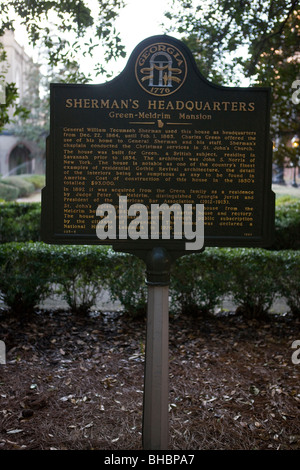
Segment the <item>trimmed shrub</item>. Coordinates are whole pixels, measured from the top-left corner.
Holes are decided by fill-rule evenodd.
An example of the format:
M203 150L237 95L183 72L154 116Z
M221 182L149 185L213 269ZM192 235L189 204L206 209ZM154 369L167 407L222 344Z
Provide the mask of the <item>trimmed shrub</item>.
M202 252L184 256L176 261L172 268L170 288L171 298L171 311L178 312L196 314L207 314L212 313L215 307L221 302L222 298L227 291L227 277L225 268L223 251L209 248Z
M291 203L298 202L299 202L299 198L288 194L283 194L285 195L276 195L275 205L276 207L284 204L286 205Z
M40 217L41 207L40 203L21 203L12 202L8 203L0 203L0 243L4 243L16 241L16 242L39 241L40 237Z
M269 249L276 250L284 250L282 249L299 250L300 248L300 200L292 202L284 203L276 205L275 218L275 240L273 244Z
M112 262L108 288L111 296L112 300L119 300L128 315L132 317L136 317L145 316L147 309L147 287L145 282L146 274L146 266L144 262L135 256L125 253L113 253L112 258Z
M253 248L244 248L240 249L227 249L223 251L226 253L226 258L228 281L228 288L235 302L239 304L237 312L249 318L259 318L266 314L274 301L278 286L274 275L278 269L277 264L277 252L271 252L263 249Z
M53 280L57 286L56 292L61 295L68 304L72 313L83 315L87 314L95 303L102 290L108 286L108 280L111 269L111 253L109 248L104 246L56 246L52 247L51 270L53 273Z
M51 268L49 271L49 255L51 248L45 245L37 243L11 243L9 244L1 245L0 256L0 290L2 298L12 312L18 315L25 315L33 312L35 308L51 291Z
M171 307L173 312L179 311L184 313L199 314L213 313L214 309L220 304L224 297L230 295L238 307L236 312L248 318L260 318L266 314L278 294L285 296L292 311L296 312L299 305L299 252L277 252L254 248L208 248L202 253L185 256L177 260L172 270L171 283ZM286 285L285 289L280 287Z
M23 207L21 214L18 208L18 204L14 204L9 202L0 204L0 243L15 241L40 241L40 217L41 203L22 203ZM291 249L295 250L300 249L300 200L282 199L282 202L276 206L275 227L275 241L271 247L268 247L268 250L277 251L283 249ZM9 221L2 221L5 217L9 217ZM6 212L6 204L10 211ZM24 216L28 210L28 217ZM16 211L15 215L12 210ZM22 215L21 219L18 218Z
M19 196L17 197L24 197L28 196L35 191L35 188L33 184L27 181L21 176L7 176L1 180L2 183L17 187L19 190Z
M110 292L112 300L119 300L129 315L133 317L145 315L147 307L147 287L145 281L145 263L137 257L124 253L116 253L106 246L73 246L47 245L43 243L14 243L0 244L0 291L2 298L14 313L21 314L30 313L48 296L54 293L60 293L68 304L72 312L85 315L95 303L104 288ZM292 313L299 316L300 308L300 252L289 250L279 252L260 249L242 248L229 249L208 248L204 252L187 255L177 260L172 267L170 289L172 313L203 314L212 313L225 296L231 295L238 307L237 312L249 318L259 318L267 312L277 295L285 297Z
M107 287L109 271L111 271L110 262L109 248L105 247L85 246L54 246L41 243L8 243L0 246L0 289L4 302L10 307L11 311L17 314L30 313L48 296L55 293L61 294L68 304L72 312L78 314L86 314L90 309L103 288Z
M0 180L0 199L4 200L5 201L12 201L18 198L20 193L20 192L19 188L16 187L3 182L3 180Z
M45 185L45 175L37 174L23 174L18 176L33 185L35 190L42 189Z
M276 275L278 282L279 294L286 299L287 303L290 308L291 312L296 316L300 317L300 251L283 251L278 253L277 252L276 266Z

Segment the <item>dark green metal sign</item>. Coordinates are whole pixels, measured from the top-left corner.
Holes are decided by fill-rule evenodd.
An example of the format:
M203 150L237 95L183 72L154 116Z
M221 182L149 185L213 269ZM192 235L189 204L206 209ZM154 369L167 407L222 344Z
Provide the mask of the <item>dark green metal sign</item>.
M272 241L274 222L274 195L271 190L272 151L269 136L270 89L264 88L237 88L217 86L207 81L198 70L191 53L182 42L168 36L154 36L145 40L135 48L124 71L110 82L99 85L51 84L51 125L47 154L46 185L42 194L42 239L48 243L65 244L109 244L120 250L147 250L159 245L172 251L199 250L200 226L204 221L204 246L266 246Z

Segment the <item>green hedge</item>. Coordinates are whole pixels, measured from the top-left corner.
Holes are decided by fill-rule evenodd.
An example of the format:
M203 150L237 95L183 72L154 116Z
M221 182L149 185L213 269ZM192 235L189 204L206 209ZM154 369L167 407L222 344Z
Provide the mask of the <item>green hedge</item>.
M105 247L71 246L53 246L42 243L12 243L0 245L0 291L2 295L2 299L14 313L20 314L32 312L47 296L54 294L61 294L68 304L73 313L87 313L94 303L96 298L107 285L111 270L110 261L110 249Z
M2 294L2 298L14 313L22 315L32 312L38 303L48 296L51 291L52 273L49 267L49 256L50 250L48 246L42 244L18 243L9 243L0 246L0 291Z
M6 201L13 201L19 197L20 192L18 188L14 186L13 186L1 181L0 179L0 202L1 200Z
M278 252L259 249L248 249L244 248L238 249L216 249L212 248L206 250L202 253L185 256L177 261L173 269L171 284L171 294L173 306L183 312L193 312L210 313L220 304L224 297L230 295L239 307L238 312L251 318L260 317L268 311L278 293L284 294L279 289L278 281L274 275L276 271ZM300 260L300 253L295 252L299 262ZM285 256L280 257L280 267ZM299 284L299 278L295 282Z
M299 250L300 248L300 200L298 200L293 202L289 202L285 204L277 204L275 212L275 240L271 248L271 249L278 250L286 249Z
M278 252L262 250L253 248L249 249L241 248L243 249L228 249L223 251L224 272L226 273L228 288L232 296L235 303L239 306L238 311L245 316L253 318L258 318L267 313L279 291L279 285L277 277L278 259ZM300 256L297 257L300 261Z
M45 185L45 175L37 174L21 174L23 175L19 175L18 177L23 179L32 184L35 190L42 189Z
M13 186L17 188L19 192L18 197L26 197L33 193L35 191L35 187L31 182L20 176L7 176L9 177L2 178L1 181L2 184L8 184L9 186Z
M10 202L0 203L0 243L4 243L14 241L40 241L40 215L41 207L40 203L22 203L22 204ZM287 249L300 250L300 200L290 201L284 204L284 199L282 199L283 202L276 205L275 226L275 240L273 244L269 249L276 250Z
M73 313L80 314L86 314L95 303L98 296L100 295L104 288L108 288L108 283L112 269L111 264L112 252L108 247L80 246L52 246L49 254L51 279L56 286L56 293L61 294Z
M21 174L23 175L10 176L0 179L0 200L7 201L13 201L21 197L27 197L35 191L41 189L45 186L45 175L33 174Z
M124 253L117 253L113 252L111 259L111 270L108 282L108 291L109 289L111 299L115 301L118 300L123 306L126 312L132 317L136 317L145 315L147 307L147 287L145 283L146 274L145 271L145 265L143 261L135 256Z
M171 296L171 303L170 307L173 312L179 311L183 313L190 313L194 314L201 313L205 314L213 311L216 306L220 303L224 295L227 291L227 280L224 271L224 250L206 249L202 252L184 256L178 259L172 267L170 288Z
M300 256L298 251L282 251L277 254L277 258L275 277L278 279L279 293L281 296L285 297L291 311L295 315L300 315Z
M37 243L11 243L0 245L0 290L3 299L13 312L21 314L32 311L48 296L54 293L61 293L74 313L87 313L95 303L97 297L104 289L108 290L112 299L120 301L126 311L133 317L146 312L147 292L145 281L145 264L134 256L112 251L109 247L99 246L54 246ZM231 295L239 307L238 311L244 315L253 318L259 317L267 312L276 296L284 297L294 315L300 316L300 252L288 250L279 252L260 249L221 249L209 248L203 252L185 256L177 260L172 267L170 289L171 311L179 313L212 313L224 297Z
M40 241L40 227L41 207L41 203L20 203L12 202L10 203L0 203L0 243L5 243L14 241L18 242L35 241Z

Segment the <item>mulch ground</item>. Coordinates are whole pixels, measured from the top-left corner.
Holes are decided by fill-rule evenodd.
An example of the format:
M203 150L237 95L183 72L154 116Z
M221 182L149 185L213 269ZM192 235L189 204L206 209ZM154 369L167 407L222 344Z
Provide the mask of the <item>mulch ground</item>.
M144 319L131 321L121 312L94 314L85 318L78 318L65 311L40 312L21 322L3 310L0 314L0 339L5 341L7 350L6 365L0 365L0 450L20 449L25 450L102 450L140 450L142 445L143 378L146 324ZM218 316L205 318L179 315L170 319L170 333L169 450L229 449L257 450L300 450L299 410L300 406L299 365L292 362L292 342L300 339L300 321L288 315L267 318L260 322L248 320L236 315Z

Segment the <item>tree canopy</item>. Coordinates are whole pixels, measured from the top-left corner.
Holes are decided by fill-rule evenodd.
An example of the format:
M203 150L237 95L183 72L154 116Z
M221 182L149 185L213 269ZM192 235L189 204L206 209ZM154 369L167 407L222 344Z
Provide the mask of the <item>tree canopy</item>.
M114 21L117 17L120 9L124 6L124 0L100 0L96 1L88 0L9 0L0 4L0 36L8 29L14 29L18 22L25 27L30 43L34 46L44 47L47 51L49 63L55 65L62 63L66 64L74 62L75 54L79 48L81 54L92 54L94 49L101 44L105 52L105 60L108 61L119 56L124 56L124 49L118 33L114 27ZM103 70L103 64L98 63L94 66L100 74ZM89 36L89 40L85 39Z
M236 73L237 69L241 70L244 76L252 78L261 71L261 59L267 54L274 56L278 50L283 48L288 57L293 57L299 48L299 0L204 0L200 3L193 0L172 0L173 8L165 16L172 21L170 31L178 31L188 43L201 65L203 74L212 79L216 78L219 82L222 77L224 83L234 82L238 81Z
M0 3L0 68L0 86L4 86L6 54L1 47L1 37L6 30L13 30L21 25L26 31L30 44L44 51L47 58L47 62L50 67L64 69L64 79L69 82L79 81L83 83L90 80L90 71L81 71L79 65L80 57L88 55L92 57L97 47L101 46L103 59L95 63L95 74L106 73L105 61L107 64L112 59L125 56L125 51L118 33L114 26L114 22L124 4L124 0L22 0L8 0ZM8 108L15 103L18 97L18 91L15 85L6 83L6 98L5 103L0 103L0 131L9 121ZM26 110L21 106L15 106L15 115L26 116Z
M300 19L299 0L204 0L200 2L189 0L182 1L173 0L171 9L166 15L171 22L170 31L178 31L192 51L204 76L214 82L225 85L240 84L242 78L247 78L252 86L272 86L271 130L274 140L279 137L284 140L285 135L300 134L300 115L299 104L292 101L293 86L299 78L300 58L299 46L300 38ZM298 156L292 150L285 153L296 165ZM278 151L277 156L282 158L283 154Z

